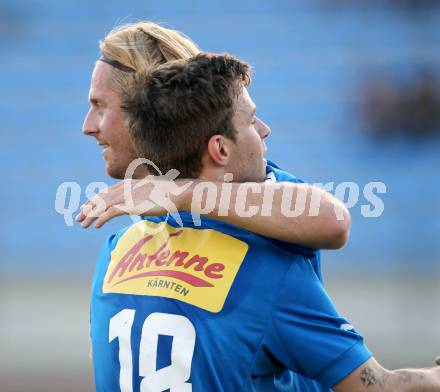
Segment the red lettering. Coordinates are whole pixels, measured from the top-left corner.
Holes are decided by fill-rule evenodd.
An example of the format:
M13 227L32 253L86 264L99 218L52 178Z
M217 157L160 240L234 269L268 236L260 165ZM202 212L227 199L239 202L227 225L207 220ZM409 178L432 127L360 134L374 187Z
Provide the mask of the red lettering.
M209 264L209 259L197 254L189 258L190 254L186 251L176 250L173 253L168 249L170 238L179 236L183 233L183 229L173 233L171 233L165 243L162 243L153 254L149 255L145 253L140 252L142 248L153 236L149 235L141 239L132 247L125 254L118 262L109 276L108 283L112 282L115 276L121 277L127 272L138 271L149 268L153 264L159 267L167 266L176 267L182 267L187 270L191 269L194 271L203 272L206 277L213 279L219 279L224 276L221 272L225 270L225 265L221 263L215 263ZM145 272L145 274L150 274L154 273L159 274L160 271ZM172 276L172 271L163 271L160 273L166 273ZM175 271L175 274L184 274L191 276L187 273ZM134 277L126 279L133 279Z
M185 259L189 254L188 252L176 250L170 258L166 265L169 266L176 258L178 259L175 264L175 266L182 266L184 265L184 261Z
M141 270L143 268L143 264L147 256L147 254L145 254L139 253L131 264L128 270L130 272L133 270L137 263L138 265L138 266L137 270Z
M159 254L156 258L155 264L158 266L163 266L168 262L163 260L168 257L170 254L170 250L167 250Z
M170 233L169 237L172 238L170 237L180 236L183 232L183 230L180 230L174 233Z
M185 263L184 268L186 269L190 267L193 264L197 263L197 266L193 269L196 271L203 271L204 269L204 265L208 262L208 258L204 257L200 257L199 255L195 255L189 260Z
M133 258L139 251L142 246L151 239L154 237L151 235L143 238L136 243L120 260L114 268L107 282L110 283L116 274L119 272L119 278L123 275L129 266Z
M148 266L152 264L150 263L156 259L157 259L157 255L168 245L168 241L167 241L158 248L155 253L149 256L148 257L148 258L150 262L148 265Z
M209 265L208 265L205 270L204 273L207 277L211 278L216 279L222 278L224 276L221 274L215 274L216 272L220 272L224 270L225 268L225 266L223 264L219 263L213 263Z

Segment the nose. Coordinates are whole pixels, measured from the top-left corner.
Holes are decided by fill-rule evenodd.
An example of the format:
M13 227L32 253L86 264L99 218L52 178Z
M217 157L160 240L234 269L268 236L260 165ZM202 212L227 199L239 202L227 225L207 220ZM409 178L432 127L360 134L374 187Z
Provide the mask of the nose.
M257 118L257 122L258 126L257 125L257 130L262 140L266 138L270 135L271 131L270 127L259 118Z
M90 108L84 120L82 130L83 134L87 136L94 136L99 132L95 119L94 120L93 108Z

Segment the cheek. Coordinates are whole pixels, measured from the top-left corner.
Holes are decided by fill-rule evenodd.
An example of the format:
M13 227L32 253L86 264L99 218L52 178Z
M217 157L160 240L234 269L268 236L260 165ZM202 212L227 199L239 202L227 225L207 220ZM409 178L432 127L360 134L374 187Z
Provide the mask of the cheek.
M119 143L125 148L133 148L133 144L129 133L127 128L123 126L125 125L123 124L121 124L121 128L119 128L118 135L119 139Z
M261 139L259 136L255 137L255 136L251 139L253 140L249 140L249 146L252 146L252 150L251 152L253 156L259 157L261 153L263 150Z
M116 148L123 150L134 150L133 144L128 130L128 126L124 120L118 117L113 117L115 118L109 119L109 125L111 128L111 136L114 142Z

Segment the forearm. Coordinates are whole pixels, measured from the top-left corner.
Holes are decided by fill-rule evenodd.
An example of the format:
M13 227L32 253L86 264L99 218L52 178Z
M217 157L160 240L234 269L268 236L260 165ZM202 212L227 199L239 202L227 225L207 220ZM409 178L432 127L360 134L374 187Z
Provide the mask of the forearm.
M338 248L344 245L348 237L350 225L350 216L348 211L342 203L328 193L316 187L307 184L283 183L210 183L211 191L204 189L201 182L197 180L185 193L185 209L194 213L204 215L230 223L264 236L314 248ZM215 203L207 199L213 195L217 195ZM214 185L216 192L212 190Z
M390 371L382 367L372 358L333 388L335 392L436 392L440 391L440 379L439 368L423 369L405 369Z
M389 391L395 391L399 390L407 392L429 392L440 391L440 378L438 374L432 371L434 369L404 369L392 371L387 387Z

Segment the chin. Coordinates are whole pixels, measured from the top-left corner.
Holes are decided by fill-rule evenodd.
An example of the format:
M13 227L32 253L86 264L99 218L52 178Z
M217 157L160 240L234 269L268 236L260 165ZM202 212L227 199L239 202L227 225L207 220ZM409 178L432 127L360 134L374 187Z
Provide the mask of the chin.
M264 182L266 178L266 165L262 166L260 171L258 175L257 173L255 176L256 178L253 180L256 182Z
M107 163L106 169L107 175L111 177L112 178L120 180L124 179L125 175L125 172L116 167L113 166Z
M266 179L266 171L264 171L261 175L259 179L254 182L264 182Z
M254 182L258 183L260 182L264 182L266 178L266 174L264 170L264 173L260 174L256 173L249 174L244 176L239 176L235 177L234 175L233 181L239 183L250 182Z

